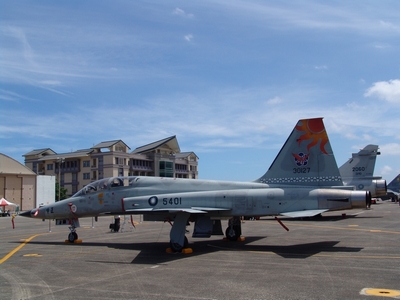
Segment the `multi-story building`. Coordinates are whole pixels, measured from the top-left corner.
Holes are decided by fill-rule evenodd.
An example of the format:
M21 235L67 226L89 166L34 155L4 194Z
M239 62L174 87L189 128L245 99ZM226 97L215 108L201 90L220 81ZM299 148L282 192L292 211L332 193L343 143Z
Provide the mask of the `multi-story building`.
M25 154L25 165L38 175L56 175L57 179L61 186L67 189L67 194L70 196L91 182L99 179L116 176L153 176L198 179L198 156L193 152L181 152L175 135L165 139L143 146L137 148L131 152L129 147L121 140L117 140L102 142L90 148L68 153L56 153L51 148L37 149Z

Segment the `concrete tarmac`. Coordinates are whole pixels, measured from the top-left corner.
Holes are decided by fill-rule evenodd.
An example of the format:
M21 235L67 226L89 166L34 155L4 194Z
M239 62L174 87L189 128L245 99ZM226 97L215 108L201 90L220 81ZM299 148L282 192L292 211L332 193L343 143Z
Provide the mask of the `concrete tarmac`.
M76 244L65 243L69 231L66 225L55 226L53 221L43 221L20 217L14 219L16 229L12 229L11 217L0 217L0 299L175 299L372 299L400 299L400 205L390 202L379 202L369 210L351 210L324 213L321 218L305 219L280 218L290 231L285 230L277 221L270 217L255 221L246 221L241 225L245 242L225 242L222 235L199 239L190 237L194 225L188 226L188 238L193 254L170 254L165 251L169 244L170 224L161 222L140 222L139 216L134 216L135 228L126 223L123 232L111 233L109 227L113 217L102 217L92 225L92 218L80 219L81 227L77 231L82 243ZM227 225L227 221L223 221L223 231Z

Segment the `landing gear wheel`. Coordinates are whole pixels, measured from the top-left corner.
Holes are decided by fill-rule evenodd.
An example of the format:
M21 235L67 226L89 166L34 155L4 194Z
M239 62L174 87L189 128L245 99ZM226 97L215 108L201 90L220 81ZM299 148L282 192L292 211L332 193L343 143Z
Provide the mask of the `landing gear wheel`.
M70 232L68 236L68 240L70 243L74 243L74 241L78 239L78 236L76 232Z
M225 234L227 239L231 241L237 241L240 236L240 234L238 230L235 230L235 226L231 227L228 227L226 230Z
M187 248L188 246L188 240L186 236L185 236L184 240L184 244L182 247L181 245L177 243L172 243L174 242L170 241L170 247L173 252L182 252L183 247L184 248Z

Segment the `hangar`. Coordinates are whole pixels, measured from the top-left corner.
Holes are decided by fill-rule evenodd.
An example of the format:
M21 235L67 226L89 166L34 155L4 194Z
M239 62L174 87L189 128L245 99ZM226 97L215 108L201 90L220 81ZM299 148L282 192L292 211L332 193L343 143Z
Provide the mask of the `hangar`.
M0 198L2 197L13 203L17 204L20 210L25 210L30 209L36 206L36 191L37 175L31 170L12 158L6 155L0 153Z

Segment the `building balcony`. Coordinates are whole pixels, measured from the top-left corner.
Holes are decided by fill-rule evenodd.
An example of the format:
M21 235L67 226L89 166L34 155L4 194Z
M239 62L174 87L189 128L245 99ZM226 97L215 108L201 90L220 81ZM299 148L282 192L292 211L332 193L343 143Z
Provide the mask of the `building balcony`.
M146 166L142 166L135 165L131 166L130 170L135 171L153 171L153 168Z

